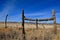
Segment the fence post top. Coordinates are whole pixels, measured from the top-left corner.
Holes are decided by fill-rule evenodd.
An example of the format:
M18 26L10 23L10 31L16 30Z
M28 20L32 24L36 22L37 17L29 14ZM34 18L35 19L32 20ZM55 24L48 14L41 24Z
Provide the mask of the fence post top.
M52 13L55 12L55 9L52 9Z
M38 21L37 17L36 20L37 21Z
M24 10L24 8L21 9Z
M5 15L8 16L8 15L9 14Z
M53 8L52 10L54 10Z
M55 16L55 11L56 10L52 9L52 15Z

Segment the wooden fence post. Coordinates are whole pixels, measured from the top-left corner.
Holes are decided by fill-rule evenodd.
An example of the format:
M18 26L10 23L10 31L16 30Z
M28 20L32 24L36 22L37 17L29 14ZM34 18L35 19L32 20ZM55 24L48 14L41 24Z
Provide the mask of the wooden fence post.
M5 20L5 28L7 28L7 19L8 15L7 13Z
M36 29L38 29L38 19L36 19Z
M52 13L52 14L54 21L54 33L57 34L57 31L56 20L55 10L53 8Z
M22 30L23 36L23 40L27 40L25 38L25 33L24 22L24 17L25 19L24 14L24 10L22 10Z

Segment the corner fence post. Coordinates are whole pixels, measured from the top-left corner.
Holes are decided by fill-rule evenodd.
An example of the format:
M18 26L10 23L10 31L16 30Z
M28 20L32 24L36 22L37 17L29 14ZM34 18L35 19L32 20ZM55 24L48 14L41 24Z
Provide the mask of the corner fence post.
M7 28L7 21L8 13L5 18L5 28Z
M24 17L25 19L24 14L24 10L22 10L22 28L23 40L26 40L25 36L25 32L24 23Z
M56 20L55 10L53 8L52 13L53 18L54 22L54 34L57 34L57 31Z

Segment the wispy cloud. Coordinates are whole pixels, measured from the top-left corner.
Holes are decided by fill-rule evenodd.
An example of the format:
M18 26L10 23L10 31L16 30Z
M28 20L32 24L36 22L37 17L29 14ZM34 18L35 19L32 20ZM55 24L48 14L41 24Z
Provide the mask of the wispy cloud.
M7 14L10 15L8 16L8 21L21 21L22 17L21 11L20 8L22 8L23 5L22 5L22 2L20 6L20 2L17 2L17 0L7 0L7 2L4 5L5 6L4 9L2 11L0 11L0 21L2 21L2 20L4 21L5 20L5 17ZM51 10L53 8L53 6L51 7L51 4L50 7L47 7L47 4L46 6L45 9L41 9L44 8L44 7L38 5L39 7L37 7L37 4L35 6L33 5L33 7L32 7L33 9L30 9L29 6L28 6L29 4L26 3L26 4L24 5L25 7L24 7L27 10L28 9L28 11L31 11L31 13L25 13L25 15L27 18L50 18L52 16ZM59 21L60 19L59 18L60 18L60 11L59 11L60 9L59 9L60 7L58 8L58 7L55 7L55 8L58 8L58 9L56 9L58 11L56 12L57 21ZM37 12L37 10L39 10L39 7L41 7L40 9L42 10ZM19 5L17 8L16 5ZM30 7L32 6L31 4ZM28 3L30 3L27 1ZM34 8L36 8L36 10ZM18 7L20 7L18 8ZM40 3L40 2L39 2ZM26 4L27 4L27 5ZM25 5L26 5L26 6ZM45 5L44 5L45 6ZM26 8L25 7L26 7ZM34 8L33 8L34 7ZM34 10L33 10L34 9ZM58 9L59 9L59 10ZM32 10L32 11L31 10ZM36 11L36 12L35 11Z
M5 4L3 5L5 6L3 10L1 11L0 12L0 21L5 19L5 17L8 13L9 15L9 12L12 12L10 11L14 9L14 2L15 4L16 0L11 0L9 1L7 0Z
M53 15L52 14L51 12L47 12L46 10L42 12L41 12L29 13L25 13L26 18L27 17L34 18L49 18Z
M31 14L29 13L24 15L29 16L43 16L47 14L47 12L35 12L37 13L32 13ZM48 15L50 15L49 13Z

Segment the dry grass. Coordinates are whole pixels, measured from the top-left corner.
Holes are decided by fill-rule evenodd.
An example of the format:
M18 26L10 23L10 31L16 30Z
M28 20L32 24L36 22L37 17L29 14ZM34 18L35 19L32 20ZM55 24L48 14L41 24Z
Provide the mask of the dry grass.
M60 30L57 34L57 35L54 34L52 30L53 29L37 29L39 30L33 29L25 29L26 35L25 34L26 40L60 40ZM23 40L22 36L23 38L22 34L23 36L22 31L21 28L19 31L19 28L0 28L0 40Z

